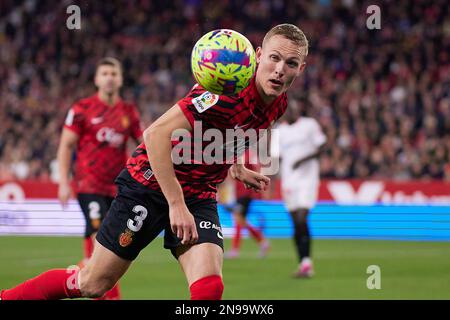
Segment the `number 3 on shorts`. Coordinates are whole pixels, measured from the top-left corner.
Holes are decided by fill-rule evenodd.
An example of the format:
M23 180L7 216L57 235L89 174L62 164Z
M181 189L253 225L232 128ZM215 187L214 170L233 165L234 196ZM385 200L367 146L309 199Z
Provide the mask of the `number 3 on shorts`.
M128 219L127 223L127 227L132 231L134 232L138 232L141 228L143 224L143 221L146 219L148 212L146 208L140 205L135 205L132 210L136 215L132 221L132 219Z

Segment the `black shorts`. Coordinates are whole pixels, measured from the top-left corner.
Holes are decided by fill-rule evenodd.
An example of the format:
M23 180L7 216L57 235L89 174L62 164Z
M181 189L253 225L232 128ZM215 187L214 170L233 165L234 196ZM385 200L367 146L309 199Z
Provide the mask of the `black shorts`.
M105 217L114 199L113 197L95 194L79 193L77 196L78 201L82 211L85 218L85 237L88 237L99 230L101 223Z
M249 207L253 199L250 197L241 197L237 199L235 210L239 211L244 217L246 217L248 213Z
M164 195L160 192L148 189L133 179L125 168L115 181L118 187L118 194L114 200L108 213L101 226L96 238L99 243L120 257L127 260L134 260L142 250L164 230L164 247L171 250L172 254L177 258L175 252L177 247L181 245L181 241L171 230L169 216L169 208ZM223 249L223 236L217 209L217 203L215 199L186 198L185 201L188 208L194 217L199 237L198 243L213 243L218 245Z

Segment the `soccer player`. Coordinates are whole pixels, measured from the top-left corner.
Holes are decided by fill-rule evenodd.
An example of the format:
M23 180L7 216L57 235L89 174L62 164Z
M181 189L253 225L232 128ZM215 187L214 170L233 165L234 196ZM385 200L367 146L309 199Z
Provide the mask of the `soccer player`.
M72 193L69 176L73 152L76 150L76 157L73 184L77 198L85 219L84 248L84 260L78 265L83 266L91 256L93 251L95 236L116 194L116 188L114 181L127 161L126 149L129 138L133 138L137 143L141 142L142 131L139 121L139 113L134 105L122 101L119 95L119 91L123 81L120 62L116 59L107 57L100 60L97 66L95 76L95 84L99 91L94 95L76 102L68 112L60 141L58 152L58 160L60 175L58 195L60 202L65 206ZM119 287L117 286L105 295L104 299L120 299Z
M314 274L311 256L311 238L307 219L309 211L315 204L317 196L320 179L319 162L318 157L323 150L326 144L326 137L322 131L320 126L314 118L303 116L298 117L298 110L289 108L286 114L287 123L280 124L278 133L280 137L279 142L279 154L282 160L281 165L282 195L288 210L292 218L294 226L294 239L298 256L300 262L297 270L293 273L293 277L300 278L309 278ZM274 146L276 143L274 138Z
M250 224L247 220L247 215L251 204L254 198L257 196L252 188L246 188L243 194L237 199L236 204L232 210L232 213L235 224L235 228L232 240L232 246L230 250L225 253L225 258L231 259L238 258L241 244L241 235L242 229L246 228L249 232L250 236L260 245L259 257L265 257L270 247L270 243L264 236L262 232ZM259 172L255 159L249 159L254 155L249 152L245 154L246 159L245 166L248 169Z
M9 290L3 290L0 295L2 299L53 299L87 297L99 297L114 286L138 255L160 232L164 230L164 247L170 250L181 266L189 286L191 299L221 299L224 288L222 280L223 240L216 204L216 185L222 182L229 172L231 177L248 185L258 191L266 189L270 181L266 176L247 169L242 164L224 163L207 164L198 162L176 164L172 163L172 134L176 131L192 132L195 137L195 123L201 122L203 129L212 128L223 130L236 128L267 129L284 113L287 106L286 92L305 67L304 60L308 51L308 42L302 31L294 25L282 24L273 28L266 34L261 47L256 50L258 66L256 73L249 86L234 96L213 96L196 84L190 92L144 131L144 144L140 144L116 180L118 193L96 237L96 243L93 254L85 268L69 272L65 269L55 269L48 271Z

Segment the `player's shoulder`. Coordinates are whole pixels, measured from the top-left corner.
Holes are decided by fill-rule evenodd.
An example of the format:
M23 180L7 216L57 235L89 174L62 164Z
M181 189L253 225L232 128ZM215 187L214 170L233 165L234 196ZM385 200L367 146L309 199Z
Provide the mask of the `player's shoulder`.
M274 129L277 129L284 130L289 128L289 124L285 121L282 121L275 124Z
M241 94L227 95L221 95L210 92L206 89L204 88L200 85L196 83L192 88L190 94L191 92L192 96L210 95L218 101L233 102L239 102L241 99Z
M314 132L321 131L321 126L317 120L315 118L311 117L301 117L298 121L299 126L304 128L305 130L309 130Z
M139 110L137 104L135 102L131 101L124 101L123 99L122 103L122 107L128 112L137 111Z
M208 91L200 85L195 84L188 95L191 104L196 108L199 113L202 113L212 108L216 110L219 109L223 113L231 112L242 102L242 98L238 95L232 95L228 96L215 94Z
M318 121L315 118L307 116L303 116L299 119L299 123L301 123L313 126L319 125Z
M97 102L97 97L95 94L90 96L83 98L80 99L76 102L82 105L87 105L92 104Z
M89 109L92 105L96 103L96 96L94 95L88 97L82 98L78 100L73 104L73 108L79 111L83 111Z

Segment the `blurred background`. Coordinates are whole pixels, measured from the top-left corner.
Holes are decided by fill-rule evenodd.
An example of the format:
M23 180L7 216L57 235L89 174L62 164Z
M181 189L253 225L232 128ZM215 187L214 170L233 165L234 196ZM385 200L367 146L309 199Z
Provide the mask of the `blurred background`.
M121 96L139 106L143 123L147 126L187 93L194 83L189 66L191 49L200 35L217 28L235 29L246 36L257 48L267 30L277 24L287 22L297 24L308 37L310 48L305 71L289 91L291 107L299 107L318 120L328 139L327 147L320 159L322 180L318 205L311 214L312 233L316 238L329 239L317 244L318 259L332 259L326 254L348 246L358 246L355 255L376 246L377 252L387 252L384 260L403 252L411 252L412 265L418 261L431 260L436 262L435 279L426 280L425 294L408 290L419 276L430 272L430 266L418 265L405 286L394 281L392 288L406 288L397 294L384 293L381 298L416 297L449 298L450 242L450 11L447 0L385 1L328 0L306 1L279 0L241 1L176 0L172 1L73 1L0 0L0 233L7 235L81 235L83 221L76 201L64 213L56 200L56 152L64 119L71 105L77 100L95 93L93 78L96 62L104 56L114 56L123 63L125 81ZM280 198L278 182L275 178L272 198L261 199L252 205L249 219L271 238L290 238L292 226ZM66 28L67 6L77 4L81 10L81 30L70 30ZM368 30L366 8L374 3L381 8L381 30ZM328 242L334 239L359 239L410 240L404 244L388 242L384 247L378 242ZM234 225L228 212L221 207L220 212L225 234ZM277 264L286 259L293 263L294 249L287 249L285 255L273 256ZM295 289L290 296L274 293L274 297L299 299L305 294ZM19 248L18 238L1 237L0 242ZM368 292L341 292L341 297L360 297ZM311 297L331 297L320 286ZM139 291L131 291L129 297L141 298ZM228 298L241 297L238 293L231 291ZM3 259L15 260L5 251ZM409 263L406 256L397 266ZM236 189L232 186L229 191L236 198ZM9 268L0 271L7 278ZM357 255L346 262L359 261ZM342 257L334 256L339 266Z

